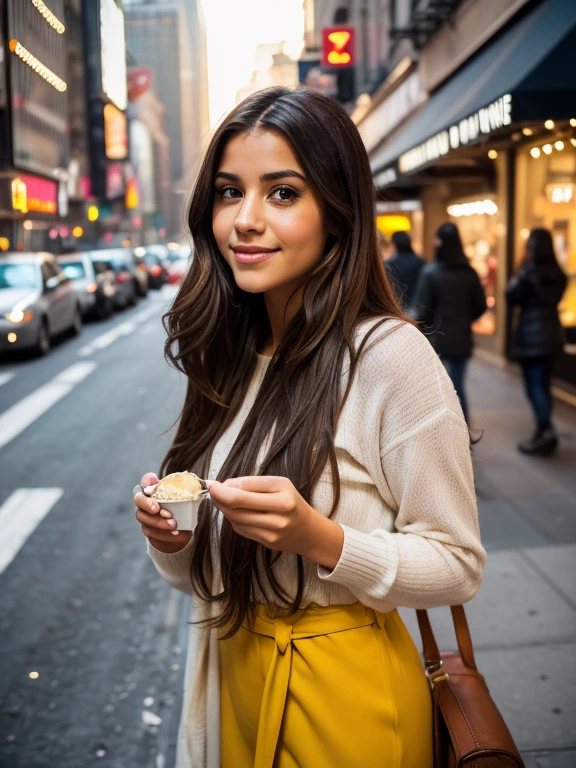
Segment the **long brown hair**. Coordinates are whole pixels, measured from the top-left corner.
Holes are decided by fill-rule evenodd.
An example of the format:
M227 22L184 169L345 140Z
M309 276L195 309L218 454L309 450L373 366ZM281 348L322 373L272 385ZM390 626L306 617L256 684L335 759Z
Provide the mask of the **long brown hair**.
M258 348L271 331L262 295L247 293L237 287L232 272L219 251L212 230L214 180L225 145L235 135L259 129L276 131L289 141L309 181L324 202L329 220L335 224L339 235L328 238L324 254L303 287L303 299L268 366L255 403L219 473L218 479L258 474L288 477L307 502L328 460L334 482L332 514L339 503L340 483L333 439L344 399L340 388L345 353L350 355L349 387L362 346L356 350L355 333L359 322L371 318L405 318L388 284L378 251L374 218L374 190L367 155L354 123L337 103L309 88L270 87L249 97L232 111L212 136L200 169L189 206L188 221L195 249L193 262L169 312L162 318L168 335L165 347L166 360L188 377L187 393L175 439L162 464L161 474L189 469L205 477L214 446L239 410L256 367ZM219 601L219 617L211 626L227 627L227 636L233 634L252 613L257 590L294 613L300 608L303 592L303 560L297 556L297 588L289 595L276 580L274 566L281 554L236 534L225 518L219 532L216 510L206 501L192 543L191 581L196 591L205 601ZM210 543L217 536L223 592L212 595L213 562ZM268 435L272 438L260 467L257 456Z

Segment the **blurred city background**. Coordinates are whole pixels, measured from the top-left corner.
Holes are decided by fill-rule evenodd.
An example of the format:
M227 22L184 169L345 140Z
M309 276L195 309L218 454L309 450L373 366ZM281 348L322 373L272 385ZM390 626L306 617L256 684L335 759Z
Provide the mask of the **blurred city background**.
M131 489L145 471L158 471L183 400L186 382L162 360L164 333L160 322L194 256L185 225L185 206L210 132L235 104L262 87L304 83L341 102L357 126L369 156L376 192L375 217L385 261L393 254L392 234L408 231L415 252L430 261L437 228L446 221L458 225L464 249L484 288L487 310L474 324L475 350L469 373L470 424L484 435L473 451L481 529L489 557L481 591L468 607L480 668L530 768L573 768L576 764L576 72L576 2L570 0L68 0L0 0L0 638L0 768L76 768L98 764L118 768L168 768L173 764L187 632L187 599L161 582L149 561L133 513ZM568 284L558 308L565 338L552 385L559 450L552 456L523 455L515 447L533 428L513 348L515 315L506 302L506 285L521 264L532 229L547 228ZM434 610L433 618L444 647L453 646L447 611ZM413 612L402 613L419 644Z

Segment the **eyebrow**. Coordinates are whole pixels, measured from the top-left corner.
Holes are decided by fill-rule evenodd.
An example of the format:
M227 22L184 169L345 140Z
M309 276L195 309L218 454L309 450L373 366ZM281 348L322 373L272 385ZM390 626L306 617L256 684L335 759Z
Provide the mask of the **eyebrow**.
M261 175L260 180L261 182L278 180L284 178L298 178L305 182L307 181L304 176L293 170L287 169ZM215 178L222 178L230 181L241 182L241 177L235 174L220 171L216 173Z

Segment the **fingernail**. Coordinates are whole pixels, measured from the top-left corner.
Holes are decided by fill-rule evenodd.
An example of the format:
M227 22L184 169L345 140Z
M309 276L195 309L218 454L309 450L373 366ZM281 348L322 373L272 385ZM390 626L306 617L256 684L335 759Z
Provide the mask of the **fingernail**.
M172 515L168 511L163 509L163 510L160 511L161 516L163 516L164 518L168 518Z
M159 505L155 504L153 504L151 508L153 512L154 511L158 511L159 509Z
M172 530L174 531L171 531L172 535L177 536L179 533L180 532L176 530Z
M168 525L172 526L170 527L175 527L177 523L176 522L174 519L170 519L169 521L168 519Z

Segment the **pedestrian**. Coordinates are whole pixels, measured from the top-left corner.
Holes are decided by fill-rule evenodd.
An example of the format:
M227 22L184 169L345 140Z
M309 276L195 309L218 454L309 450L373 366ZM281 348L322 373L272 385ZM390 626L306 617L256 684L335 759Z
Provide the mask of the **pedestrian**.
M210 482L211 501L203 502L195 532L175 530L176 521L146 494L135 494L136 513L157 571L170 585L192 596L193 604L177 768L278 768L319 766L433 768L431 698L418 653L396 609L400 606L421 608L468 601L478 591L485 554L480 542L467 426L450 382L428 342L401 311L389 287L379 255L373 218L372 180L368 157L356 128L339 104L313 89L274 87L250 95L224 119L208 145L191 200L188 219L196 256L165 319L167 359L187 376L187 392L175 439L160 469L160 475L189 469ZM158 481L148 473L141 480L143 487Z
M522 265L510 281L506 293L509 305L521 307L514 337L514 351L522 370L526 394L534 412L536 428L532 438L518 443L518 448L522 453L548 455L557 450L558 438L551 421L552 407L551 382L555 356L562 351L564 336L558 313L558 305L566 288L567 278L557 261L550 232L542 228L532 229L527 241L526 254Z
M466 420L469 421L469 411L465 386L466 371L473 347L472 323L486 311L486 301L484 292L478 276L464 253L458 229L453 223L447 222L436 230L434 261L425 265L421 270L413 306L412 314L429 335L430 342L440 357L453 383L461 404Z
M394 247L394 252L384 265L393 288L396 292L402 306L405 311L410 309L414 296L420 272L425 263L413 250L410 235L405 231L393 232L391 239Z

